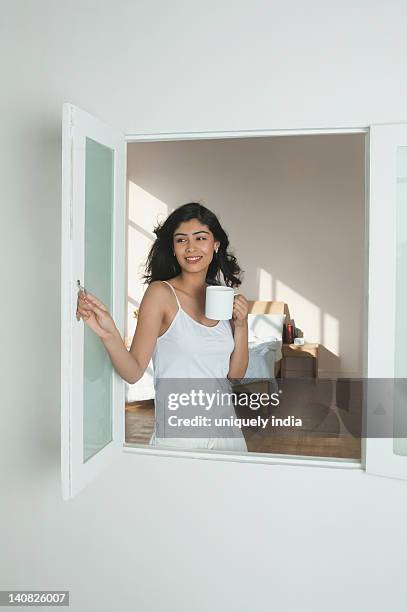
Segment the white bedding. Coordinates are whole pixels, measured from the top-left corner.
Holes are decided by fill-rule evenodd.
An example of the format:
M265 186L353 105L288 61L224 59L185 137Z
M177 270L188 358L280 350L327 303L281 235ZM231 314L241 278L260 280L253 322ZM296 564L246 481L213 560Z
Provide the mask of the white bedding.
M257 339L249 342L249 362L243 383L245 379L256 380L275 378L274 372L275 364L281 357L281 341L277 338L270 337L263 339Z

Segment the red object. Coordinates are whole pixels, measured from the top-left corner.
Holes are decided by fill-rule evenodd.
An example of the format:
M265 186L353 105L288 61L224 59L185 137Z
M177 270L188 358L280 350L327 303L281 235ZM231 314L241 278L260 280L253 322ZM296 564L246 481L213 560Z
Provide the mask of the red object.
M294 340L294 329L292 324L287 324L287 344L292 344Z

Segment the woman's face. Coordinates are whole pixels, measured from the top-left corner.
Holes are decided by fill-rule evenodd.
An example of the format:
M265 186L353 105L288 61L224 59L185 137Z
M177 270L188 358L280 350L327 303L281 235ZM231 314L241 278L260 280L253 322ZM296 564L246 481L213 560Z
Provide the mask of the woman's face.
M192 219L180 224L175 231L173 237L173 249L179 264L183 270L190 272L197 272L208 268L213 258L215 249L220 245L219 241L215 241L213 234L209 228L196 219Z

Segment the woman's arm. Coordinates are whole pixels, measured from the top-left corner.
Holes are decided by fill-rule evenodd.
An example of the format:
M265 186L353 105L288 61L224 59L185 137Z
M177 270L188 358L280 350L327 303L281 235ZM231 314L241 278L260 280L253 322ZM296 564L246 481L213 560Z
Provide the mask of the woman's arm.
M121 377L130 384L137 382L143 375L151 358L164 316L164 306L168 296L166 288L162 283L152 282L147 289L140 305L136 330L129 352L128 351L119 332L115 326L105 306L93 295L87 294L87 301L86 306L82 301L79 312L84 315L84 320L100 337L108 353L114 368Z
M142 376L144 372L137 361L127 349L118 331L116 334L108 338L102 338L102 341L108 353L114 368L121 378L130 384L138 381Z
M247 369L249 360L248 345L248 301L243 295L239 294L234 298L233 317L231 323L234 334L235 348L231 355L228 376L229 379L240 379L244 377Z
M138 313L136 330L129 350L138 367L133 380L128 382L137 382L143 375L151 359L164 318L165 314L165 307L168 302L169 294L170 289L163 283L159 281L153 281L148 287L141 302Z

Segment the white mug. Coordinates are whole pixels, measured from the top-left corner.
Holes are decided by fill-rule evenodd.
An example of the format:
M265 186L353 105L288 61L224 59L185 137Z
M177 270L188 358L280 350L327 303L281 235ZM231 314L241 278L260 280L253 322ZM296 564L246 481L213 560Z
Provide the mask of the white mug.
M220 286L208 286L206 289L205 312L205 316L210 319L217 320L227 320L232 319L234 299L234 289L230 287Z

